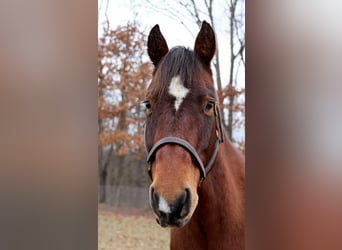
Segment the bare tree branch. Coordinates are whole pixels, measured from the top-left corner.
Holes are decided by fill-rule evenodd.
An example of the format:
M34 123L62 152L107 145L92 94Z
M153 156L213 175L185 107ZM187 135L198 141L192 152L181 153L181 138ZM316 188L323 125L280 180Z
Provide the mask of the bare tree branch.
M193 8L194 13L193 16L195 19L196 24L200 27L201 27L201 20L198 13L198 9L194 0L191 0L191 1Z
M180 11L171 6L167 4L163 7L159 5L157 6L149 0L145 0L148 4L148 8L153 11L161 13L159 12L161 12L166 16L172 20L176 20L175 21L180 23L189 33L190 35L194 37L194 35L193 33L185 23L185 21L183 20L193 21L188 17L179 12ZM143 6L146 8L146 5Z
M105 13L107 19L108 19L107 15L109 3L109 0L106 0L106 4Z

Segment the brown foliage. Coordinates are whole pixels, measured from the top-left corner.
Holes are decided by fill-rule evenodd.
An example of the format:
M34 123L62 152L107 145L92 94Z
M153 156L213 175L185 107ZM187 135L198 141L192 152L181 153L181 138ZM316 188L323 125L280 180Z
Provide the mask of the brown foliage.
M240 129L245 127L245 89L238 89L234 86L230 84L229 84L222 90L223 106L223 110L226 110L227 112L231 112L234 114L232 124L232 128L235 129ZM244 153L245 147L245 141L243 140L241 141L235 141L236 144L240 150ZM231 104L230 106L229 99L233 100L232 106Z
M235 87L231 85L227 85L222 91L222 95L223 99L227 99L232 96L233 97L234 97L235 102L233 105L233 112L240 112L243 114L245 114L245 104L244 99L245 93L245 89L240 89L240 90ZM224 104L224 108L228 108L228 104Z
M129 23L126 25L117 27L116 29L110 29L108 25L104 29L103 35L99 38L98 47L98 110L99 132L99 146L114 145L114 151L120 155L125 155L131 152L141 155L143 147L143 141L142 136L143 132L144 110L141 109L140 104L144 98L147 85L150 80L152 72L152 67L148 60L146 53L146 35L140 31L137 23Z

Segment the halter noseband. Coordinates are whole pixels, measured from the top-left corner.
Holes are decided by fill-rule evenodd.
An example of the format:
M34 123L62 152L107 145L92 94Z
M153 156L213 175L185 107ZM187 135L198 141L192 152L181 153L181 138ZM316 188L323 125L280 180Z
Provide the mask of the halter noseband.
M167 144L175 144L180 146L186 149L190 154L196 162L196 164L200 171L200 181L202 182L205 178L207 174L211 169L216 158L219 148L219 144L223 142L223 135L221 118L219 108L217 103L215 102L214 112L216 123L216 139L215 148L213 152L211 157L206 166L204 165L195 149L191 144L184 140L178 137L165 137L156 142L151 149L147 147L146 140L146 123L144 130L144 141L146 150L148 154L147 156L148 172L152 179L151 170L152 164L155 158L155 155L158 149Z

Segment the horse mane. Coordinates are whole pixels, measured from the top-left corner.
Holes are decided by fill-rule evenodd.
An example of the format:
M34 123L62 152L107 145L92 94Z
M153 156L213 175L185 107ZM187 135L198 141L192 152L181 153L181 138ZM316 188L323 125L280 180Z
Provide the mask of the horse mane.
M199 59L195 53L191 50L182 46L178 46L171 49L164 57L159 63L155 70L154 75L155 80L151 82L147 95L149 97L155 97L158 99L165 97L167 94L169 84L172 78L176 76L180 76L182 80L185 87L191 90L193 83L194 85L193 76L200 70L200 63Z

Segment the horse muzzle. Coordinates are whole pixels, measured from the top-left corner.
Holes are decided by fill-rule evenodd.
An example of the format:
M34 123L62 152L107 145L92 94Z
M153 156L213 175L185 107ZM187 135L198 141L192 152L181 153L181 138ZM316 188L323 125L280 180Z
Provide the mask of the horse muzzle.
M181 227L187 224L191 217L190 212L191 207L192 203L191 198L191 193L189 189L185 188L178 196L178 197L171 202L166 198L156 192L152 186L150 189L150 204L156 217L156 222L162 226L162 227L173 226Z

